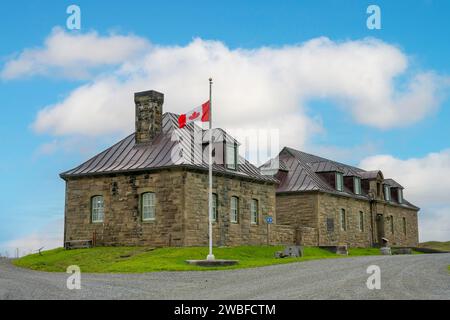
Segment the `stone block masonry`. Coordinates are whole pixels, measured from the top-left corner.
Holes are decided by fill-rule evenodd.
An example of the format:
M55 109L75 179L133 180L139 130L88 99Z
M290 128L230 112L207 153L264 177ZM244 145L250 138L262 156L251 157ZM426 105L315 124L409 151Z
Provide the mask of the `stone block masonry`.
M193 172L178 168L149 173L131 174L118 174L105 176L70 178L66 183L66 197L65 240L92 239L95 232L97 245L114 246L120 245L161 247L166 246L206 246L208 242L208 185L206 172ZM295 233L293 227L272 225L268 235L264 217L271 214L276 222L275 205L275 185L270 183L261 183L221 176L214 176L214 192L218 197L218 220L213 224L214 246L293 244ZM142 222L141 204L141 195L146 192L154 192L156 197L156 217L154 221ZM104 221L100 223L91 223L91 198L98 195L104 196ZM239 198L239 215L237 223L232 223L230 217L230 200L234 196ZM252 199L258 200L258 220L256 224L251 222L250 208Z
M304 246L313 246L346 245L350 247L369 247L380 244L380 237L388 238L390 245L402 247L416 247L418 242L417 211L383 201L377 200L372 203L365 199L356 199L352 197L339 196L320 192L279 194L276 198L277 223L292 226L296 231L295 242Z

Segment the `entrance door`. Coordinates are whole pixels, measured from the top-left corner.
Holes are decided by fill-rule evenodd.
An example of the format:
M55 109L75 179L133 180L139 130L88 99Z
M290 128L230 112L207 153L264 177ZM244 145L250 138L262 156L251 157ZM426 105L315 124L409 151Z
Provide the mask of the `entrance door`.
M384 230L384 221L383 214L377 214L376 218L377 236L378 243L381 247L382 243L382 239L385 235Z

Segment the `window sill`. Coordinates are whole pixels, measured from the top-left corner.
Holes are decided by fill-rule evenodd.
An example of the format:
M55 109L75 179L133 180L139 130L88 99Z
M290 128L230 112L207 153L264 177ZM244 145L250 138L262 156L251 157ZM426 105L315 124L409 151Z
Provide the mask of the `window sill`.
M155 223L156 221L156 219L151 219L153 220L142 220L142 223Z

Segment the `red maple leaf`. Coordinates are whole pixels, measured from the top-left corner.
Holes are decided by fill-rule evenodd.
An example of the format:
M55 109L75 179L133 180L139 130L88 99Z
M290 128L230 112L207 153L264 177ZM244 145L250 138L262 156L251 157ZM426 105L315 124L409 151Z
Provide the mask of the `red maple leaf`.
M197 118L198 116L199 118L200 113L199 113L195 111L194 111L189 118L189 120L193 120Z

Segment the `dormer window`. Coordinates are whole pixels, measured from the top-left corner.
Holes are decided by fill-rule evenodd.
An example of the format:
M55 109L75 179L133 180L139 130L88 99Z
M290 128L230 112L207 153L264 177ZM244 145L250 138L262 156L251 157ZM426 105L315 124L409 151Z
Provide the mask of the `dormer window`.
M341 191L343 191L343 174L339 172L336 172L336 190Z
M237 145L233 143L226 143L226 167L229 169L236 170L237 168Z
M391 201L391 190L390 186L386 185L384 187L384 195L385 201Z
M400 203L400 205L403 201L403 190L399 188L398 191L398 203Z
M356 195L360 195L361 193L361 179L358 177L354 177L354 182L353 180L354 184L353 183L354 187L354 192Z

